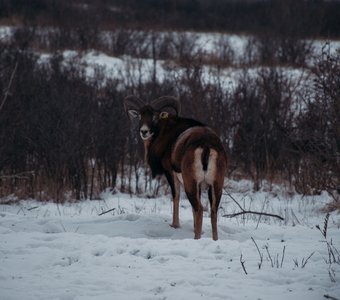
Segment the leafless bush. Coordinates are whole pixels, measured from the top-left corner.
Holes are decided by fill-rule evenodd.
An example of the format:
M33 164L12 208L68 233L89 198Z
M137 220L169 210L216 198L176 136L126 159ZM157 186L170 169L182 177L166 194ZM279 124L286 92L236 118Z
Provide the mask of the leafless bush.
M10 95L0 112L0 183L2 192L8 194L13 193L22 197L31 197L61 201L67 198L67 193L71 191L71 197L76 199L94 197L100 192L99 188L110 186L115 187L119 161L124 154L124 146L127 136L122 127L121 122L125 121L119 94L115 93L116 89L112 84L102 91L102 98L98 99L98 84L89 83L86 79L82 69L73 65L64 65L61 56L54 56L49 64L37 64L37 57L28 53L9 48L1 54L0 60L8 65L1 72L1 82L8 82L16 62L18 69L11 88ZM28 174L23 177L17 174Z
M328 190L333 196L335 191L339 191L340 169L340 66L339 62L340 56L340 52L330 53L329 48L325 47L313 72L315 77L314 92L313 96L305 99L306 105L306 110L300 114L297 121L298 130L298 134L300 141L300 154L301 158L299 166L299 172L296 177L299 186L301 191L307 193L314 189L315 191ZM336 202L338 197L334 197Z
M197 49L197 36L194 35L189 33L179 33L175 38L173 42L176 55L177 58L180 64L185 66L189 63L193 63L191 62L200 55L200 49Z
M291 79L279 70L274 68L269 69L262 69L253 78L246 74L241 79L235 91L234 96L232 110L232 115L234 119L235 132L233 146L233 157L235 162L247 173L254 179L254 187L256 190L260 188L261 179L279 170L284 168L286 156L285 150L287 145L287 133L291 131L293 115L292 106L292 98L290 93L291 87Z
M261 35L256 37L255 42L258 57L257 60L261 65L285 65L297 67L302 67L306 66L311 57L313 53L313 45L312 41L304 40L298 37L290 36L280 36L276 37L270 34L265 35Z
M127 29L117 29L117 30L110 32L109 35L111 51L112 54L117 56L126 55L139 58L143 57L146 58L150 57L150 53L149 49L150 45L148 32L144 31L131 30Z
M230 40L225 35L221 35L214 43L214 49L211 54L210 52L205 54L204 63L205 64L209 65L210 64L217 67L218 68L224 68L237 65L238 62L235 61L235 55L234 50L231 45Z

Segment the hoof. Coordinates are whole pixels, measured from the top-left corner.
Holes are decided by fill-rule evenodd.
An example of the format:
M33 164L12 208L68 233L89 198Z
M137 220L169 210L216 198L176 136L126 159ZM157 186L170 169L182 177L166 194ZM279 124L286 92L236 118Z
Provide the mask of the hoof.
M176 229L181 227L180 226L179 224L178 224L172 224L169 226Z

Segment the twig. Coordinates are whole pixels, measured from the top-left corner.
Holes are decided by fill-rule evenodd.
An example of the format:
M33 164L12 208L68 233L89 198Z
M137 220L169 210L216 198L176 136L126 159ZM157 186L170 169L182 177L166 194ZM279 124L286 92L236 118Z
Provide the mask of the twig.
M280 267L282 268L285 255L285 251L286 247L284 244L282 256L281 263Z
M340 264L340 256L338 251L334 246L331 238L331 241L330 242L326 241L327 245L329 259L328 263L330 264L335 263ZM335 251L336 253L333 252ZM337 255L338 257L335 256Z
M316 228L319 229L320 233L321 232L325 239L327 238L327 233L328 223L330 215L330 213L327 213L324 220L324 226L322 231L319 225L316 225Z
M278 269L279 267L279 253L277 253L276 256L275 260L276 266Z
M258 219L256 227L256 230L258 228L260 220L261 220L262 214L261 214ZM261 212L262 213L263 213L265 205L267 201L268 200L265 200L262 207Z
M241 254L240 258L240 262L243 269L246 275L248 274L245 268L245 264L244 266L245 261L243 260L242 259L243 255Z
M61 220L60 223L62 227L62 229L65 231L63 232L67 232L67 231L63 223L62 222Z
M258 212L249 210L245 210L236 200L231 194L225 191L225 194L229 196L236 204L241 210L241 212L230 214L221 215L224 217L231 218L241 215L248 214L253 214L263 216L273 217L277 218L281 220L284 220L284 218L278 215L274 214L266 213L262 212Z
M29 208L26 210L30 211L38 208L38 206L34 206L34 207Z
M324 298L334 300L340 300L337 298L326 294L325 293Z
M295 258L294 260L293 258L294 265L297 267L299 267L299 263L297 258Z
M5 90L4 97L0 106L0 111L1 111L7 100L9 93L14 77L15 74L18 66L18 62L16 62L15 66L12 72L9 83L6 89Z
M115 210L115 208L111 208L113 209L110 209L99 214L97 215L100 216L110 212Z
M258 263L258 267L260 270L263 262L263 255L260 251L258 246L253 237L251 237L251 238L257 249L258 253L260 257L260 263Z
M304 268L306 265L308 261L313 255L315 252L313 252L306 258L308 259L304 259L303 257L302 261L302 265L301 268Z
M229 192L226 191L223 193L230 197L241 210L244 211L243 207L239 204L236 200Z
M265 248L267 252L268 258L269 258L271 262L271 266L274 267L274 265L271 255L269 251L269 248L267 244L265 247Z
M334 269L330 268L329 269L328 271L331 282L335 283L336 281L335 277L335 273Z
M248 210L243 210L243 211L236 213L223 215L222 217L232 218L240 215L247 214L263 215L264 216L273 217L277 218L281 220L284 220L284 218L278 215L274 214L267 213L261 212L252 211Z
M299 224L301 224L294 212L292 208L291 210L291 213L293 217L294 219L295 217L295 221Z

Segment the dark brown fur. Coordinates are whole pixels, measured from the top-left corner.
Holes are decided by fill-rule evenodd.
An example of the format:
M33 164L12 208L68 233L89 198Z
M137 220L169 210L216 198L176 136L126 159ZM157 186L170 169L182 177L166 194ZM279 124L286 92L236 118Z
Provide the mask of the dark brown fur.
M172 171L171 156L172 147L173 147L179 135L187 129L196 126L204 126L203 124L195 120L171 116L168 118L159 120L159 125L151 141L148 149L148 153L147 160L152 172L153 177L164 174L164 172L168 171Z
M216 134L209 128L200 122L192 119L181 118L177 116L179 111L179 102L171 97L163 97L155 100L149 105L141 105L141 100L135 97L128 96L125 100L125 109L134 117L138 115L140 119L140 134L144 141L145 155L154 177L157 175L165 175L172 191L173 201L173 218L172 225L175 229L179 227L179 213L180 181L183 183L186 194L193 208L195 239L199 239L201 236L203 215L203 207L200 200L202 187L207 187L209 199L211 206L211 220L213 236L214 241L218 239L217 228L217 213L224 183L224 178L227 166L227 158L226 153L220 140ZM176 116L172 116L162 109L168 107L172 108L176 112ZM158 104L159 110L156 109Z
M203 208L200 199L203 186L207 186L208 190L208 195L211 207L211 221L214 241L218 239L217 228L217 213L222 193L224 178L227 166L227 157L224 149L217 135L209 127L193 127L182 133L178 138L172 150L172 163L175 169L179 170L182 174L185 192L193 208L195 237L200 239L202 226ZM196 158L195 155L201 155Z
M162 120L159 125L159 134L153 137L150 143L148 154L148 162L154 175L164 173L168 181L171 188L174 201L173 227L179 227L178 207L179 195L179 185L176 173L181 173L186 194L193 208L195 236L196 240L201 237L203 209L200 199L202 186L203 184L208 186L208 194L211 206L211 219L213 230L213 239L218 240L217 227L217 213L222 193L222 191L227 164L227 156L219 138L210 128L200 125L198 127L196 121L179 118L174 119ZM195 178L195 172L199 172L195 168L195 150L202 149L200 160L203 172L207 172L208 168L209 160L212 150L217 153L215 170L212 179L204 180L199 181L199 177Z

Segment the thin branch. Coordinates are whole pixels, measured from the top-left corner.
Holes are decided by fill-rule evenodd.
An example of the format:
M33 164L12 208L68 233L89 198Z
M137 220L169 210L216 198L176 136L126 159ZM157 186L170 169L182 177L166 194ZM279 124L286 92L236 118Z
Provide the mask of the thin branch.
M16 173L18 174L6 175L0 175L0 179L28 179L30 178L29 175L33 176L34 175L34 171L25 171L27 172Z
M302 224L301 223L298 219L293 210L294 209L291 209L291 213L293 217L298 224Z
M256 229L258 229L259 223L261 219L262 215L263 214L261 214L258 219L257 226L256 224ZM267 199L265 199L265 200L262 207L261 212L262 213L263 213L265 205L267 201Z
M226 214L221 216L223 217L232 218L240 215L249 214L253 214L263 216L273 217L277 218L281 220L284 220L284 218L280 216L279 215L262 212L258 212L249 210L245 210L236 200L231 194L226 191L223 193L230 197L241 210L241 212L230 214Z
M306 265L308 261L313 255L315 252L313 252L306 258L308 259L304 259L303 257L302 261L302 265L301 268L304 268Z
M1 111L7 100L9 93L14 77L15 74L18 66L18 62L16 62L15 66L12 72L9 83L6 89L5 90L4 97L1 103L0 107L0 111Z
M271 262L271 266L274 267L274 265L271 255L269 251L269 248L267 244L265 247L265 248L267 252L268 258L269 258Z
M237 213L222 215L222 217L232 218L240 215L247 214L263 215L264 216L273 217L277 218L281 220L284 220L284 218L280 216L279 215L261 212L251 211L247 210L243 210L243 211Z
M38 208L38 206L34 206L34 207L29 208L26 210L31 211Z
M113 209L110 209L99 214L97 215L100 216L106 214L115 210L115 208L111 208Z
M284 244L282 256L280 268L281 267L282 269L284 260L285 255L285 251L286 247Z
M258 246L253 237L251 237L251 238L257 249L258 253L260 257L260 263L258 263L258 266L260 270L263 262L263 255L260 251Z
M335 277L335 273L334 269L330 268L329 269L328 271L331 282L335 283L336 281Z
M330 215L330 213L326 213L328 214L325 216L324 222L324 226L322 231L319 225L316 225L316 228L321 232L325 239L327 238L327 233L328 223Z
M230 197L241 210L244 211L244 209L237 201L229 192L225 191L224 194Z
M339 299L334 297L327 294L326 295L325 293L324 298L334 300L339 300Z
M294 265L297 267L299 267L299 263L297 258L295 258L294 260L293 258Z
M242 259L243 255L241 254L240 258L240 262L243 269L246 275L248 274L245 268L245 264L244 266L245 261Z

